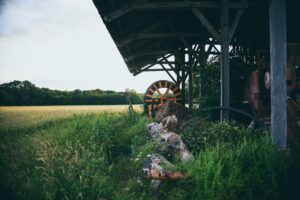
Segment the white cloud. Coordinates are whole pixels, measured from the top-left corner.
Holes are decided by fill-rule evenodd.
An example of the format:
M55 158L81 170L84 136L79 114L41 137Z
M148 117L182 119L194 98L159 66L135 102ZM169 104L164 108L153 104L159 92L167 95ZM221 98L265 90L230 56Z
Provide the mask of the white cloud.
M8 0L4 2L4 8L0 16L0 24L1 26L0 33L6 35L4 36L9 36L17 34L25 34L32 31L39 29L47 31L52 29L52 31L56 28L60 29L65 27L68 28L68 26L81 25L83 21L95 15L91 11L92 1L80 0L46 0Z
M126 88L132 88L142 92L154 81L160 79L165 79L168 77L163 73L158 73L144 74L134 77L130 74L117 49L100 18L96 9L93 4L92 0L7 0L0 15L0 81L5 82L15 80L29 80L39 86L61 89L89 89L96 88L122 91Z

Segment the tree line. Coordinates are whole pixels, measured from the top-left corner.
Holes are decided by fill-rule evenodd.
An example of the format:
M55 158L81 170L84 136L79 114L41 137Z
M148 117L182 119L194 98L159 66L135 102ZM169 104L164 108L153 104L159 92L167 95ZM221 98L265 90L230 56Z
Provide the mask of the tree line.
M4 106L23 105L112 105L127 104L128 100L127 96L131 96L130 97L132 104L139 104L143 103L142 94L135 93L137 91L126 89L126 92L105 91L98 89L92 90L88 90L80 91L82 90L67 91L53 90L46 88L41 88L37 87L29 81L14 81L8 83L0 84L0 105Z

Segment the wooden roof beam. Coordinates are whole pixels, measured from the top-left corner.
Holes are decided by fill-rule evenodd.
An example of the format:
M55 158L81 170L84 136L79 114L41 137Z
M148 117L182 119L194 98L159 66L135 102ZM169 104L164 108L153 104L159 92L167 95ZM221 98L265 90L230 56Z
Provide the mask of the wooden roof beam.
M175 70L174 66L173 65L175 65L177 63L174 61L172 62L168 60L168 58L164 56L163 59L164 62L165 62L165 64L168 64L170 68L171 68ZM172 65L172 64L174 64Z
M186 37L198 37L199 35L199 33L142 33L138 34L133 34L129 36L124 40L117 44L118 47L122 47L131 43L132 42L136 41L134 40L145 39L158 39L169 38Z
M218 41L220 40L220 34L218 32L208 20L199 9L198 9L195 8L191 9L193 13L199 20L202 24L209 32L212 36L213 37Z
M116 22L117 29L118 29L120 34L123 35L124 35L124 32L122 27L119 21ZM129 46L126 46L126 49L127 53L131 54L131 50ZM109 3L114 9L115 5L113 1L109 1ZM143 1L147 1L145 0L140 0ZM128 64L130 63L125 63Z
M157 64L160 64L156 62L164 61L162 60L165 58L168 58L174 55L170 54L164 56L163 57L163 58L160 58L158 59L154 62L150 64L146 65L135 72L134 73L133 75L135 76L148 69L152 67Z
M221 37L217 30L213 26L207 19L199 9L195 8L194 8L192 9L191 9L194 14L199 20L203 25L211 34L217 41L220 41L220 37ZM233 22L230 27L229 34L230 42L232 38L241 19L243 13L246 8L248 7L247 0L241 0L240 4L242 5L246 5L244 7L238 8L238 10L236 14ZM227 3L229 9L230 7L230 3Z
M183 45L185 49L186 48L188 49L188 53L189 51L195 58L195 59L199 61L200 59L201 61L201 59L197 53L198 52L196 52L192 49L190 44L189 43L185 38L186 37L180 36L182 37L178 37L178 38ZM178 31L175 26L171 23L169 22L168 24L170 28L171 28L173 32L178 32ZM184 63L179 63L182 64L184 65L186 63L182 62Z
M124 58L125 62L129 62L133 60L138 57L145 56L160 56L164 57L167 54L177 54L178 52L174 49L168 48L169 49L152 50L154 51L144 52L140 52L134 53L129 56ZM186 53L191 53L198 57L197 52L196 52L190 48ZM183 65L185 63L183 62L179 63Z
M231 25L230 27L229 34L229 40L231 41L235 32L240 21L244 11L244 9L238 9L238 11L236 13L234 20ZM247 3L247 0L242 0L241 3Z
M187 1L183 2L136 2L128 4L124 4L121 8L116 10L109 14L104 17L104 20L109 23L128 13L133 11L148 10L152 11L167 10L178 10L196 8L219 8L221 7L221 3L217 2L205 1L198 2L200 1ZM248 6L247 4L239 3L229 3L229 7L232 8L244 8Z
M159 21L154 23L146 27L138 32L129 36L125 39L122 41L130 40L132 36L133 35L140 35L145 34L149 32L153 31L157 29L161 26L168 22L168 20L161 20ZM121 47L126 46L121 44L122 42L118 43L115 44L119 47Z
M176 68L176 62L172 62L168 61L169 60L165 57L163 57L163 59L166 63L172 70L173 71L175 72L176 71L175 66ZM177 81L176 80L169 71L165 70L166 72L173 81L173 82L177 84ZM167 68L163 65L165 64L161 64L162 68L165 69ZM171 63L174 63L175 67L171 65L173 64Z
M161 56L171 53L175 52L174 51L170 49L168 50L159 50L148 52L142 52L134 54L133 54L130 56L124 58L125 62L127 62L131 61L136 58L142 56Z
M165 68L166 69L162 68L149 68L151 69L143 70L143 72L148 72L146 71L150 72L154 72L165 71L167 72L171 71L175 71L173 69Z
M156 61L155 64L167 64L172 66L173 68L172 64L175 64L175 61Z
M168 49L170 50L159 50L151 52L139 53L133 54L133 55L126 58L125 59L130 61L140 56L153 56L157 55L158 56L162 55L162 57L151 63L140 69L133 74L134 76L144 71L146 71L155 65L159 64L162 65L166 64L169 65L170 69L173 69L174 71L174 67L171 65L176 63L168 60L166 59L178 53L176 50L172 50ZM185 51L185 53L191 53L197 58L195 59L199 59L199 54L198 56L197 51L190 48L189 49L188 51ZM179 62L179 64L183 66L185 65L184 61L179 58L178 58L177 62ZM207 54L214 54L218 55L218 53L212 52L211 53L209 49L208 51ZM185 43L185 45L188 45L187 41L184 38L183 41L181 41ZM209 45L212 47L213 45L214 44ZM167 55L165 56L163 55L167 53Z
M161 66L164 70L169 76L172 80L173 82L177 84L177 81L176 80L172 75L162 63ZM174 68L171 70L169 71L175 71Z

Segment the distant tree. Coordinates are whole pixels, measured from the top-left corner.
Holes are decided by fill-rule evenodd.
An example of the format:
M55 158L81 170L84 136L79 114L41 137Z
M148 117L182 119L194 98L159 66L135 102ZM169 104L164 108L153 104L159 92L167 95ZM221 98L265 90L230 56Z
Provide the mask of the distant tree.
M126 87L125 92L128 93L133 94L137 94L136 90L127 88Z
M0 87L0 105L107 105L126 104L127 102L124 96L124 92L104 91L99 89L82 91L78 89L73 91L67 91L51 90L47 88L39 88L35 86L35 85L28 81L13 81L13 82L1 84ZM141 104L142 100L135 90L127 89L131 96L133 104Z

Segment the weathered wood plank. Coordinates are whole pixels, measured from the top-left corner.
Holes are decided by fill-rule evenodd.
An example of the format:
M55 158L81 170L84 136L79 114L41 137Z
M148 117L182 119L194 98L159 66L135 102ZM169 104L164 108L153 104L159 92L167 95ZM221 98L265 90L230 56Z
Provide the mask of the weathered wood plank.
M270 24L270 48L271 70L271 122L272 138L274 143L281 149L286 149L287 118L287 99L286 70L286 9L286 5L285 0L270 0L269 14Z
M228 0L222 0L221 17L221 98L220 102L222 107L229 107L230 105L230 73L229 54L229 42L230 44L229 37L229 15ZM228 121L229 119L229 114L227 110L225 111L221 111L221 121Z

